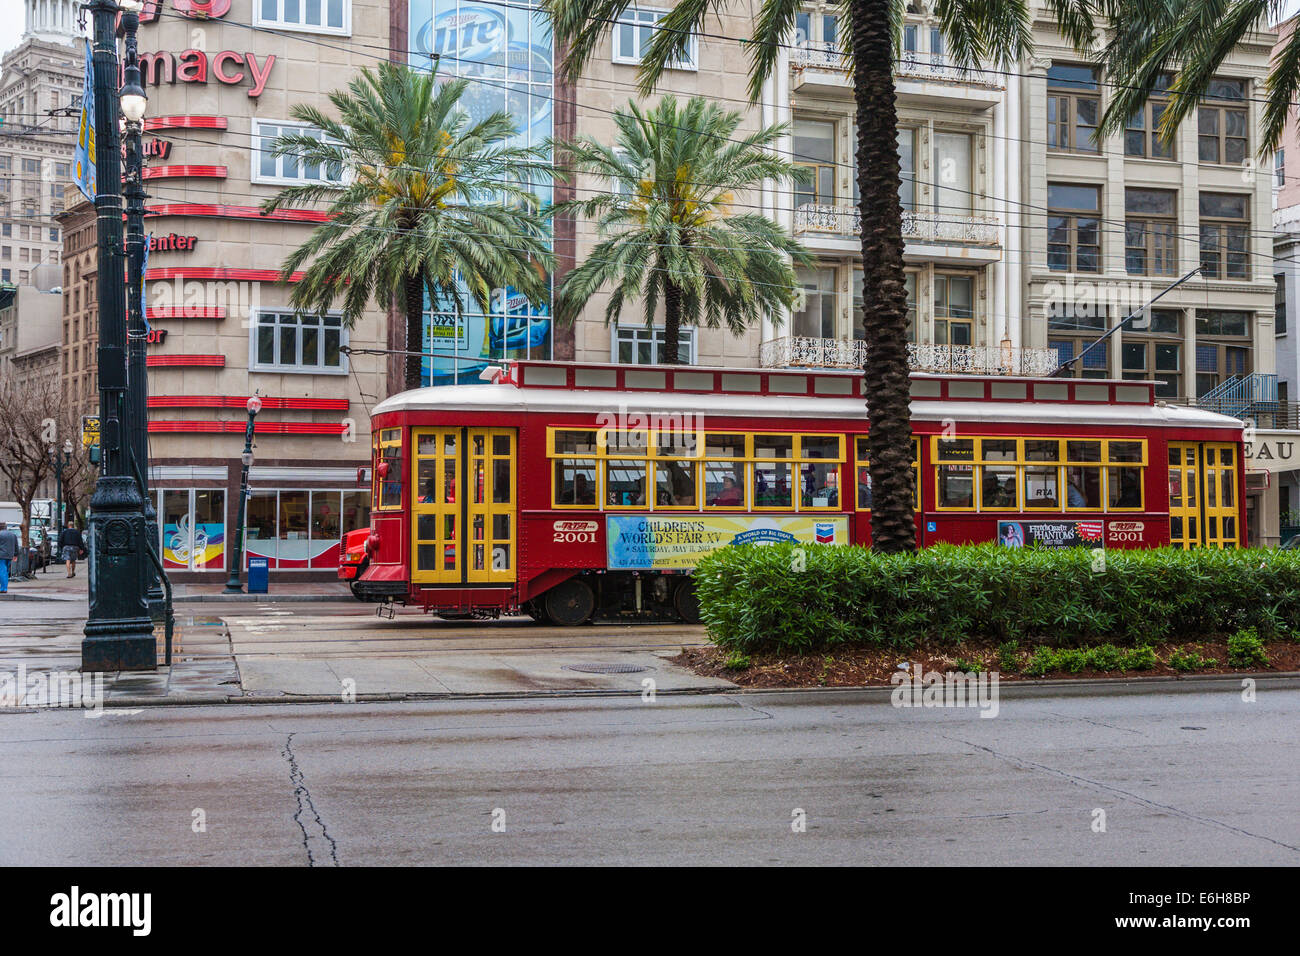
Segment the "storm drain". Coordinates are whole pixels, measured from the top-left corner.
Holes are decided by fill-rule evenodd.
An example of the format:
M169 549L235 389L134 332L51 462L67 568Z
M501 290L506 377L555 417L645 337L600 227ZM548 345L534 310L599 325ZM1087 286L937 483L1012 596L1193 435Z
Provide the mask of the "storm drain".
M616 664L591 663L587 664L565 665L562 668L577 672L597 674L613 674L634 673L646 671L648 667L632 664Z

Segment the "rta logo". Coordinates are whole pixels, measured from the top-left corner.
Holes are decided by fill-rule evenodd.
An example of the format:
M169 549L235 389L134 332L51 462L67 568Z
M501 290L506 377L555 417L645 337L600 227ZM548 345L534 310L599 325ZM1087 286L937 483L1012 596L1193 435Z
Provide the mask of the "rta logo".
M598 526L597 521L583 520L562 520L554 522L553 529L554 533L553 538L554 543L595 543Z

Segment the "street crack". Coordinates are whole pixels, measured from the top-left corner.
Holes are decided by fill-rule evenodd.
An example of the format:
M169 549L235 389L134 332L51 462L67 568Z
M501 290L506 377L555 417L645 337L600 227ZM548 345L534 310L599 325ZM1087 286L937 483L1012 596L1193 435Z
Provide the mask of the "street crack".
M285 746L281 753L288 762L290 770L290 781L294 786L294 796L298 805L293 817L301 832L303 845L307 854L309 866L326 865L338 866L337 844L330 835L320 814L315 806L292 748L293 733L289 733Z

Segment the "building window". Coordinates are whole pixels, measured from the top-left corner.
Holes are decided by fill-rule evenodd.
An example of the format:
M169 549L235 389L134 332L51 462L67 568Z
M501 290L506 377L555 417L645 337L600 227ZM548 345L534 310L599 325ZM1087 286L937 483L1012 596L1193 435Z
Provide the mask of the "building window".
M836 270L832 268L806 269L801 267L797 272L801 302L797 302L792 315L792 336L831 339L836 338L835 303Z
M336 183L343 179L341 167L331 165L323 167L319 164L305 162L297 154L275 155L273 145L277 137L283 134L304 134L319 140L323 138L323 132L304 125L279 123L275 124L254 121L253 182L283 184Z
M22 161L22 172L27 173L39 173L41 165L39 159L32 159L24 158Z
M272 370L343 373L347 370L340 348L347 344L347 330L342 327L341 318L336 315L317 316L288 313L259 313L254 331L254 368L258 370Z
M1243 311L1217 310L1198 310L1196 316L1196 394L1200 397L1234 376L1244 376L1250 369L1250 313Z
M655 365L659 363L664 341L664 329L660 327L649 329L643 327L617 326L614 344L614 360L621 364ZM679 359L685 364L696 364L696 340L695 329L691 327L679 327Z
M833 51L838 49L839 26L838 19L835 15L827 13L818 14L807 11L801 11L796 14L795 25L796 31L795 44L801 48Z
M1048 307L1048 346L1057 352L1058 366L1082 356L1067 369L1068 375L1078 378L1109 378L1109 350L1112 343L1109 339L1092 347L1108 329L1108 318L1105 309L1081 308L1053 304Z
M915 210L916 174L915 160L917 129L901 128L897 132L900 167L900 200L903 211ZM854 175L855 201L857 198L856 135L856 128L854 134L855 153L854 158Z
M1165 94L1172 80L1171 74L1162 74L1153 86L1151 96L1141 109L1130 117L1126 124L1125 135L1125 155L1133 157L1145 157L1157 159L1175 159L1174 143L1163 143L1159 134L1159 125L1164 111L1169 104Z
M1201 265L1206 278L1249 278L1249 196L1244 194L1200 193L1199 198Z
M1201 163L1242 164L1248 155L1248 114L1246 106L1246 80L1216 78L1211 81L1205 98L1198 107L1198 158Z
M256 0L254 24L258 26L270 26L307 32L350 35L350 0Z
M1121 352L1122 378L1134 380L1157 380L1156 397L1176 399L1182 396L1182 369L1183 343L1182 312L1175 309L1153 309L1145 316L1140 315L1124 328Z
M1287 312L1286 281L1285 274L1275 274L1275 317L1274 328L1275 334L1285 334L1287 330Z
M796 118L794 125L793 151L795 164L809 171L811 182L795 184L794 189L796 207L811 203L834 205L836 172L835 153L835 123L831 121L800 119Z
M1279 148L1274 155L1274 178L1276 187L1281 188L1285 186L1286 175L1285 174L1285 149Z
M1101 187L1071 184L1048 184L1048 267L1054 271L1101 272L1101 254L1099 220Z
M669 12L665 10L639 8L633 8L623 11L613 31L613 62L639 65L651 44L656 24ZM675 69L698 70L698 38L692 35L684 59L671 62L668 67Z
M933 156L933 174L935 178L934 206L937 213L969 217L972 213L972 172L973 140L971 134L936 131L934 135Z
M851 338L858 340L866 340L864 319L865 307L863 291L864 276L862 268L856 268L854 272L853 301L853 310L851 318ZM916 343L916 335L918 271L909 270L905 272L907 342Z
M1178 272L1178 245L1176 211L1176 192L1171 190L1127 188L1125 192L1126 210L1125 243L1126 271L1131 275L1151 275L1172 276Z
M1053 63L1047 74L1048 98L1047 105L1048 149L1097 154L1100 148L1096 138L1096 127L1100 112L1099 87L1096 68Z
M50 227L49 232L49 241L54 242L58 242L60 237L58 227Z
M969 275L952 275L937 273L934 278L934 341L936 345L956 345L961 346L973 344L974 277Z

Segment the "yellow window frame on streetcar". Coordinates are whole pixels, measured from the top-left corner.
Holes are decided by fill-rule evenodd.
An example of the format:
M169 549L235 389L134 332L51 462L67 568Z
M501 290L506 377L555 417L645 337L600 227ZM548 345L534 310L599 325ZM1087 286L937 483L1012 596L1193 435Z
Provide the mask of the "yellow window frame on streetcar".
M1148 446L1146 438L1102 438L1091 436L1046 437L968 436L953 437L931 436L931 468L936 510L952 512L1101 513L1135 513L1145 511L1145 470L1148 464Z
M551 504L553 508L611 511L834 512L848 510L841 500L840 486L845 458L845 436L841 433L724 429L627 429L550 426L547 430L547 454L550 465ZM795 477L803 478L796 492Z

